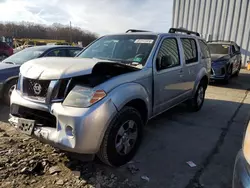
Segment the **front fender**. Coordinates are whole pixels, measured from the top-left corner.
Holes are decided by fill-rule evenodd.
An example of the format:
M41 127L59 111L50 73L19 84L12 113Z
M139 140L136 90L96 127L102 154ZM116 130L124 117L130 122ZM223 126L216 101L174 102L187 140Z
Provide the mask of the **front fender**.
M203 69L202 67L197 75L194 86L193 92L193 96L194 96L197 90L201 80L204 76L207 76L208 80L208 84L209 82L209 80L210 76L206 68L204 66Z
M14 80L18 80L19 76L13 76L11 77L10 77L4 81L4 84L8 83L10 81Z
M117 109L118 110L120 110L129 102L136 99L140 99L144 101L147 107L148 111L148 113L152 112L150 111L151 101L147 92L145 88L141 85L137 83L127 83L120 85L111 91L109 94L113 102ZM149 117L151 116L147 116Z

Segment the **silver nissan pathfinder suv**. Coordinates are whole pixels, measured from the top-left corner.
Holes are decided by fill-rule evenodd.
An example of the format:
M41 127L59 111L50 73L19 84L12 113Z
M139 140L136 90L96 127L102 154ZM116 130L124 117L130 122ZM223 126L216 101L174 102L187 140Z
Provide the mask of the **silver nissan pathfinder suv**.
M131 160L139 146L142 138L143 128L151 118L183 102L187 103L193 111L198 111L202 107L207 86L209 82L211 66L211 60L209 50L204 39L200 38L198 33L181 29L171 28L168 33L156 33L139 30L128 30L125 34L109 35L99 38L82 51L76 58L42 58L29 61L21 66L19 79L16 88L13 92L11 98L10 117L9 122L21 132L34 137L44 142L66 151L82 154L96 154L104 163L114 166L120 166Z

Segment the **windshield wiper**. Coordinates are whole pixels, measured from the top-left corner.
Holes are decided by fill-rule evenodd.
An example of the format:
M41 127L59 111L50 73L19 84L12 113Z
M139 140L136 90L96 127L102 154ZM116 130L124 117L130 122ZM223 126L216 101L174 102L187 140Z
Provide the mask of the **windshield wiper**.
M2 63L10 64L14 64L15 66L15 63L11 62L4 62Z

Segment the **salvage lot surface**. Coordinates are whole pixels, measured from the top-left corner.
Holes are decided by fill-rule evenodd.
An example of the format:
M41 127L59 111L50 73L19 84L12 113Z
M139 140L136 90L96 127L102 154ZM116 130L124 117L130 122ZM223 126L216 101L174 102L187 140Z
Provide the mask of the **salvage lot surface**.
M104 165L100 163L96 160L92 162L84 163L71 158L47 145L45 145L18 133L8 125L7 121L9 108L1 104L0 109L0 187L102 187L156 187L179 188L208 187L219 188L230 187L231 183L234 161L236 155L241 146L243 134L248 118L250 110L250 95L247 90L250 88L250 73L243 69L238 78L234 78L229 85L213 84L209 86L206 95L206 99L202 110L196 113L189 113L185 105L181 105L157 117L150 121L144 131L144 139L140 148L136 156L131 163L120 168L115 169ZM192 161L198 166L191 167L185 162ZM143 180L141 176L147 176Z

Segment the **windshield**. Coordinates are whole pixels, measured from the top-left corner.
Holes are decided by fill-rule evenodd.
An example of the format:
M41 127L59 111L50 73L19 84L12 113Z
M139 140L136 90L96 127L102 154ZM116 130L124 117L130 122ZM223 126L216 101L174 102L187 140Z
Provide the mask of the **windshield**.
M7 63L18 64L20 65L32 59L38 58L46 49L44 48L45 49L37 48L28 48L24 49L19 52L18 52L7 58L2 61L3 63Z
M224 44L208 44L210 51L211 54L229 54L230 45Z
M113 35L111 36L106 36L101 38L92 44L88 47L81 53L77 56L79 57L86 58L97 58L109 60L118 61L122 63L128 64L141 68L144 66L151 51L157 37L156 35Z

